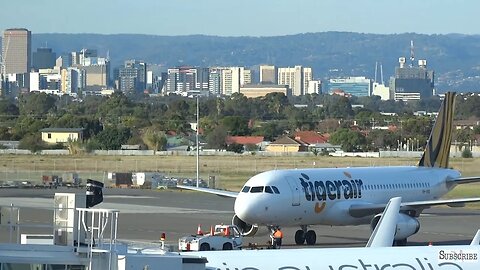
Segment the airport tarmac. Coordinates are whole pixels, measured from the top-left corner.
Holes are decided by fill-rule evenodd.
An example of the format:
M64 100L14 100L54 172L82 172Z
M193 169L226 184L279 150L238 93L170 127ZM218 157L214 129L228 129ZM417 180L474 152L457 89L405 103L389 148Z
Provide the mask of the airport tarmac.
M159 191L132 189L108 189L104 190L104 202L97 207L120 210L118 232L118 239L123 240L138 241L147 243L158 242L162 232L166 233L167 243L176 246L178 239L183 236L195 233L199 223L204 231L209 231L210 225L230 223L233 215L233 209L234 199L196 192L188 191L167 190ZM409 238L409 245L428 245L430 241L433 245L448 244L468 244L480 227L480 210L463 208L435 207L424 211L420 218L421 228L417 234ZM37 224L51 224L53 212L46 209L53 207L53 196L55 192L85 192L81 189L72 189L60 188L56 189L0 189L0 206L8 206L12 204L22 208L20 213L21 221ZM353 226L319 226L311 226L317 233L317 246L328 247L353 246L364 246L370 234L369 225ZM244 243L266 244L269 239L266 228L261 228L255 237L248 237L244 239ZM294 246L294 233L299 228L282 228L284 232L284 246ZM9 241L8 230L4 226L0 230L0 242ZM45 229L34 228L24 228L25 232L48 233ZM4 224L6 217L2 217L0 224Z

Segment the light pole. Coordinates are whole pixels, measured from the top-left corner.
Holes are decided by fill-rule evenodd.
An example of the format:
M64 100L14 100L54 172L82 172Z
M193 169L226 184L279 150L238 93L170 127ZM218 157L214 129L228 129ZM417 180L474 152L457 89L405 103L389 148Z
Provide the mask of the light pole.
M197 95L196 100L196 186L198 189L199 185L199 95Z

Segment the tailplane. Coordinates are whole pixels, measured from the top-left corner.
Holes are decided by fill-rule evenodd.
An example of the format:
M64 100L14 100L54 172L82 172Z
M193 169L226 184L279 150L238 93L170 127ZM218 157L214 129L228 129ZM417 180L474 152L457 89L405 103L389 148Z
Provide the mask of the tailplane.
M449 156L452 137L454 108L455 104L455 92L447 92L443 102L432 130L423 154L417 166L431 167L448 168Z

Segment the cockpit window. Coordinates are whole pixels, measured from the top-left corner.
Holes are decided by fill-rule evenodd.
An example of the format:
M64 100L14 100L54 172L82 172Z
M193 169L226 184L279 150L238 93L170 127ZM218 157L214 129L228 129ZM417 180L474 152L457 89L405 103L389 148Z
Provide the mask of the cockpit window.
M242 190L242 192L247 193L249 192L250 188L249 186L244 186Z
M269 193L273 194L273 191L271 187L269 186L265 186L265 193Z
M264 188L263 186L254 186L256 187L252 187L250 190L250 193L262 193Z
M272 186L272 188L274 192L274 193L279 194L280 194L280 193L277 187L276 186Z

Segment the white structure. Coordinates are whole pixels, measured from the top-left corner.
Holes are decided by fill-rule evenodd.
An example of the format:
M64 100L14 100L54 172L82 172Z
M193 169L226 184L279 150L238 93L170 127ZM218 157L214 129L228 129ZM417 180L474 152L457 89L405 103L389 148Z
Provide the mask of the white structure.
M78 91L80 87L79 82L81 81L79 80L80 74L80 70L76 68L69 68L65 69L61 69L61 93L74 96L78 95Z
M305 94L320 94L321 92L321 81L319 80L312 80L308 82L308 85L307 90Z
M296 96L300 96L305 94L308 87L308 82L312 80L312 69L307 67L297 66L293 67L279 68L278 71L278 85L288 85L292 91L292 95Z
M60 86L62 77L61 76L61 72L59 68L55 68L53 69L41 69L37 72L32 72L28 75L30 75L30 91L49 90L55 90L60 91Z
M222 70L221 75L221 94L229 96L235 93L240 93L240 87L246 84L251 82L251 71L246 69L243 67L227 67L220 69Z
M372 95L380 96L381 98L381 100L387 100L391 99L390 96L389 87L385 86L384 84L378 83L374 82L376 83L373 83L373 88Z
M278 80L278 76L277 69L274 65L260 65L259 69L260 79L260 83L263 84L277 84Z

